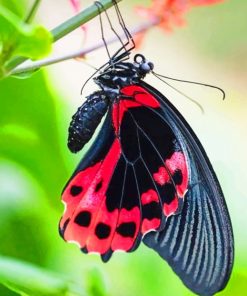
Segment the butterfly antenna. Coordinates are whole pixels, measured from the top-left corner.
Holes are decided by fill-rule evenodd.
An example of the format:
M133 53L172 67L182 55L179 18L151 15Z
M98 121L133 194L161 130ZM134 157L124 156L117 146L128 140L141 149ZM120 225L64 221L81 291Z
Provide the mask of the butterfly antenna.
M226 96L224 90L219 87L212 85L198 82L183 80L177 79L170 77L155 73L154 71L153 73L156 77L160 77L171 80L181 82L188 83L192 84L199 85L212 88L219 90L222 94L222 99L224 100Z
M162 75L156 74L156 73L152 71L152 74L157 78L163 82L178 93L182 95L192 102L201 110L202 114L204 114L204 110L202 106L196 101L187 95L176 88L160 77L163 77ZM164 77L167 78L165 75ZM178 81L180 81L179 79Z

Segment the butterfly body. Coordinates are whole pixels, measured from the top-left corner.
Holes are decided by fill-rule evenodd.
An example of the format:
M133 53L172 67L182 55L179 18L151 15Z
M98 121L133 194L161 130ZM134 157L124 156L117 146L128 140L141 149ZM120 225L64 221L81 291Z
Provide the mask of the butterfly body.
M103 91L97 91L89 96L83 105L79 107L77 111L73 116L69 128L68 146L71 152L77 152L81 150L84 146L91 138L95 130L99 124L102 118L106 112L109 104L109 101Z
M64 189L62 198L66 208L60 223L60 233L65 240L76 242L84 253L96 252L100 254L103 261L108 261L114 251L120 250L128 252L134 251L142 241L166 260L189 288L201 295L211 295L225 286L230 275L233 259L233 238L230 220L219 183L205 152L196 136L182 116L164 96L142 80L154 67L141 55L136 55L133 62L117 62L103 70L94 80L101 90L91 95L74 116L70 126L69 147L77 151L89 140L105 113L104 122L99 133ZM83 130L87 125L89 132Z
M121 89L126 86L138 83L147 73L151 71L153 67L152 63L143 60L141 63L118 62L109 72L107 69L100 75L94 79L95 83L101 87L101 91L97 91L88 96L84 104L78 108L77 112L73 116L69 127L68 146L71 152L75 153L81 150L84 146L91 138L95 130L99 124L102 118L105 114L109 105L118 101L121 96ZM137 55L143 57L141 55Z

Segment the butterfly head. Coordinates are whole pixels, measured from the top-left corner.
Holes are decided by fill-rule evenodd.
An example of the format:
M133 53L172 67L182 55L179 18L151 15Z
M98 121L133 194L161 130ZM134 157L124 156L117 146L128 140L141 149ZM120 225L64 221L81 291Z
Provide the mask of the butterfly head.
M137 68L138 74L139 72L140 78L146 77L145 76L145 75L151 72L154 68L154 64L151 62L146 60L146 59L143 55L139 54L136 54L134 57L134 63L133 65Z

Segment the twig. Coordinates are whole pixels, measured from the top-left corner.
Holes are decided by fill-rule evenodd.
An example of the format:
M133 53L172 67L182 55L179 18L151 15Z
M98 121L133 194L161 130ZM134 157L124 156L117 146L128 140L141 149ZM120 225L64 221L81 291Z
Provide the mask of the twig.
M101 48L105 46L104 45L103 41L99 41L99 42L94 44L94 45L66 54L58 56L48 58L44 59L34 62L28 62L23 65L21 65L10 72L11 76L13 74L18 74L30 71L33 71L40 68L41 67L46 66L64 61L75 58L80 57L82 57L89 53ZM155 21L143 23L132 30L130 30L131 34L134 35L138 33L144 32L154 26L158 24L158 20L153 20ZM114 36L113 38L106 40L107 44L110 44L115 42L118 41L118 38Z
M52 30L51 32L53 36L53 40L54 42L60 39L74 30L82 25L86 23L98 15L99 13L97 6L93 4L81 12L69 19ZM16 57L9 61L5 66L5 71L8 73L19 65L28 60L27 58L23 57ZM106 10L114 5L114 1L110 0L101 0L102 5ZM116 2L120 2L122 0L116 0Z

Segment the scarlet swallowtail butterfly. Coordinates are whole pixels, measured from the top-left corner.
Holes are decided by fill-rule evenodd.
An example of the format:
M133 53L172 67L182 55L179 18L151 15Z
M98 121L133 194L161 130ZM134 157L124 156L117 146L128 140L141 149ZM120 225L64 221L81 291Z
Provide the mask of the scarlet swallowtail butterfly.
M143 81L145 75L153 71L153 64L142 55L136 55L133 62L126 60L132 48L123 52L119 50L94 80L100 89L88 96L86 101L73 116L69 129L68 146L72 152L77 152L88 142L103 117L103 124L96 138L76 169L63 192L62 199L65 206L65 211L59 225L61 235L67 242L76 242L84 253L96 252L100 254L103 261L107 263L114 251L120 250L130 252L136 250L142 241L165 259L188 288L200 295L211 295L224 288L230 276L233 262L233 237L230 219L221 188L211 164L199 140L185 119L166 97L153 87Z

